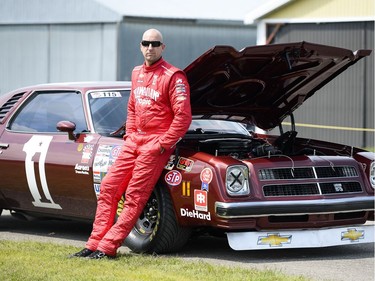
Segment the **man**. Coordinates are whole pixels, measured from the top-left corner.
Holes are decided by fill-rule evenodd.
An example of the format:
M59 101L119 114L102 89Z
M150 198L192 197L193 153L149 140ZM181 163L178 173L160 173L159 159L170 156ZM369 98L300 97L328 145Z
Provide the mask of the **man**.
M72 255L72 257L85 257L91 259L99 259L105 257L114 258L118 249L135 224L149 198L156 183L176 144L185 134L191 122L190 89L184 72L165 61L161 56L165 48L162 35L157 29L150 29L144 32L140 46L141 51L144 57L144 64L134 68L132 74L132 87L128 105L128 115L126 123L126 131L125 142L119 156L102 182L100 192L93 229L84 249ZM123 211L113 225L118 202L124 193L126 197Z

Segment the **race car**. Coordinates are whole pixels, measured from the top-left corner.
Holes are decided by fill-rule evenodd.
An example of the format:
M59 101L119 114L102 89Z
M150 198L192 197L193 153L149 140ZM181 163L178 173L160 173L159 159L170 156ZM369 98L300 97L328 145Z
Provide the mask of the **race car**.
M323 247L374 242L374 215L375 157L374 153L346 145L298 137L294 122L291 130L284 132L282 122L287 117L294 121L293 112L323 86L350 66L370 54L369 50L356 51L304 42L248 47L238 51L229 46L215 46L185 68L191 89L192 123L184 138L180 141L168 162L144 210L124 244L136 253L163 253L179 251L193 235L223 235L234 250L246 250ZM36 218L93 220L102 180L116 159L121 147L126 129L123 125L126 118L126 107L130 92L130 82L75 82L36 85L22 88L0 96L0 210L8 210L17 217ZM258 128L265 131L280 127L280 135L258 133L248 128ZM118 214L122 211L123 199L118 204Z

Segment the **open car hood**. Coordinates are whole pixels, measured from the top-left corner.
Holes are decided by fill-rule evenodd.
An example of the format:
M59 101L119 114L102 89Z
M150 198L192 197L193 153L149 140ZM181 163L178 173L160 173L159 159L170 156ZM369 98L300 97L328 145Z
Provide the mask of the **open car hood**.
M278 44L248 47L239 51L229 46L215 46L198 58L185 69L191 89L191 102L193 118L198 119L224 119L253 124L265 130L271 129L277 126L288 116L319 89L339 74L362 58L369 55L372 50L359 50L355 52L346 49L304 42L294 43Z

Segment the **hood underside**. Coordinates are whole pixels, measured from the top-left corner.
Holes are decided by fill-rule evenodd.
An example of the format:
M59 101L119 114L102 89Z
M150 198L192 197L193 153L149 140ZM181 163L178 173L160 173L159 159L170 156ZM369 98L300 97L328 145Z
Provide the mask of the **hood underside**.
M225 119L253 124L265 130L271 129L277 126L288 116L319 89L339 74L362 58L371 54L371 50L359 50L355 52L346 49L303 42L290 43L248 47L239 51L229 46L216 46L209 50L188 66L185 70L191 89L191 102L193 118L198 119Z

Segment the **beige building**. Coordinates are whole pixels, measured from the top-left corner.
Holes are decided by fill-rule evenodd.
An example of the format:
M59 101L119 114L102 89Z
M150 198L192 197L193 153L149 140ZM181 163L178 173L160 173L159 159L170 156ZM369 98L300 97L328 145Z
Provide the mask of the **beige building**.
M336 46L353 50L364 49L370 49L374 51L375 0L274 0L258 7L245 16L245 24L257 24L257 44L274 44L288 42L306 41L321 44ZM362 147L374 147L374 53L364 59L339 76L326 86L321 89L300 108L295 113L298 135L302 137L322 139ZM287 130L288 122L284 122Z

